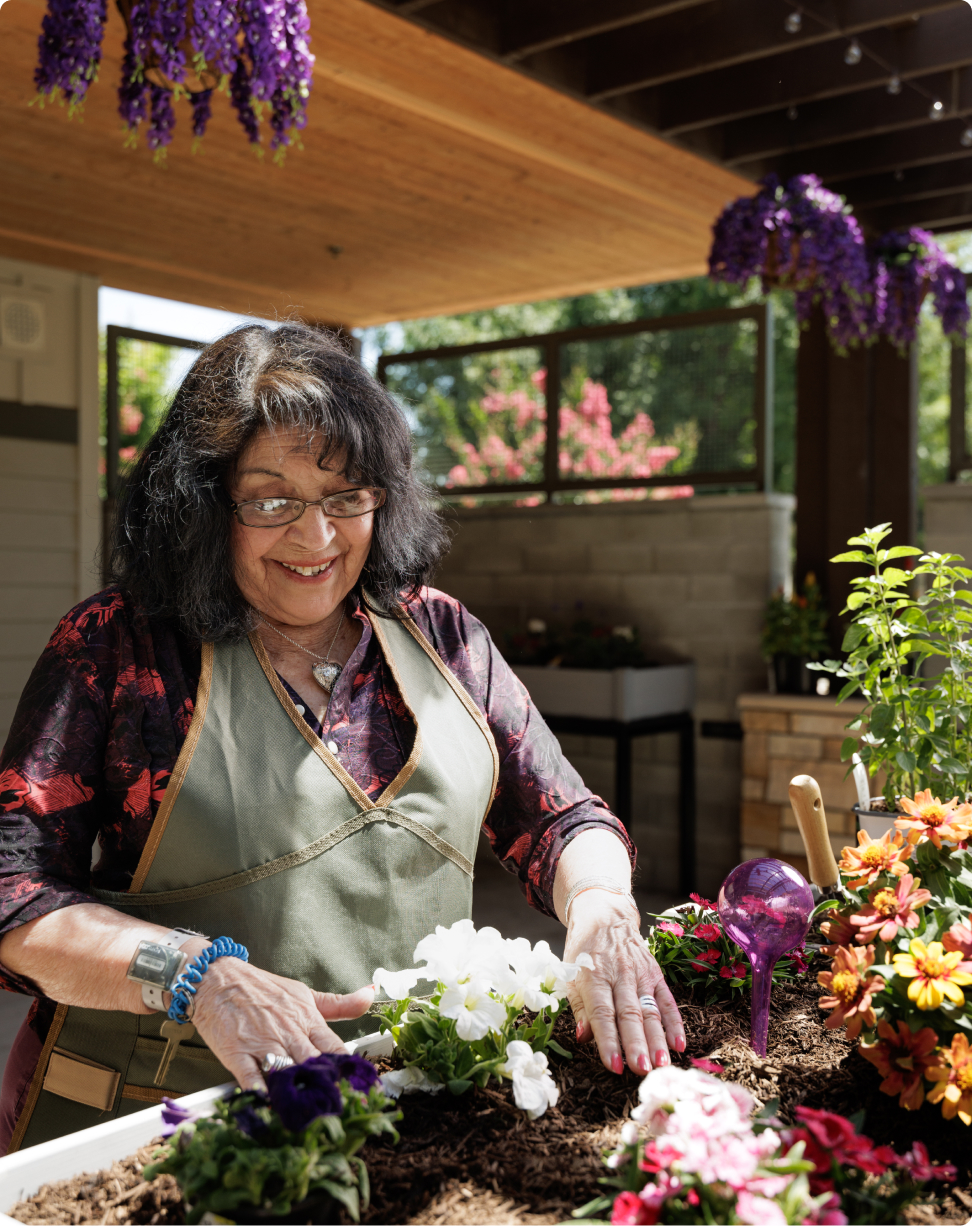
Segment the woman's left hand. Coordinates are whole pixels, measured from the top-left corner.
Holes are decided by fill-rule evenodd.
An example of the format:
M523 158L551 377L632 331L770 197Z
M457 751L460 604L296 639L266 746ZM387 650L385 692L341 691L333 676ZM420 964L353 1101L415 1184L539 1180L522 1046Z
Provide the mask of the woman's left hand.
M577 1038L582 1042L595 1038L604 1066L621 1074L625 1057L631 1071L642 1074L670 1063L669 1047L680 1052L685 1050L685 1033L680 1013L655 959L649 954L640 931L640 914L632 899L593 888L580 894L572 901L564 960L570 962L582 951L592 955L594 970L582 970L568 988L568 996L577 1024ZM639 999L647 996L656 1006L643 1009Z

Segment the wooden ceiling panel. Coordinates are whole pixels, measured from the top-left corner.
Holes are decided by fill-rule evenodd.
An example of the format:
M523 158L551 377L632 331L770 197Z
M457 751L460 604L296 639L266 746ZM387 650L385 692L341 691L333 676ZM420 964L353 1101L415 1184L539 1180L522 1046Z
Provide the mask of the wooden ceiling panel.
M114 106L123 33L112 4L100 78L90 91L82 123L57 106L30 107L37 35L44 9L43 0L23 0L0 7L0 253L91 272L120 287L260 314L297 310L310 317L356 325L694 274L703 270L713 221L725 202L748 187L739 176L360 0L310 0L317 67L303 151L292 152L282 168L255 158L224 97L215 99L213 121L199 154L191 155L187 106L179 104L176 136L165 167L155 165L148 150L126 151Z

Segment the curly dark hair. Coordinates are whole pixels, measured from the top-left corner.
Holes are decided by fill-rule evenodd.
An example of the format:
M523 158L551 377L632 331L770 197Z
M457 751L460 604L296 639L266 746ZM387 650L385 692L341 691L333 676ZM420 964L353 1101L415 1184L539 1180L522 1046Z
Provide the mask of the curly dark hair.
M193 638L215 641L239 639L253 629L254 616L237 585L230 545L231 514L226 478L255 434L263 428L303 428L322 440L317 465L322 468L334 453L344 452L346 473L354 481L387 489L387 501L376 513L371 551L355 592L366 586L373 611L383 614L429 582L449 540L431 494L413 473L411 436L406 421L392 397L348 352L334 335L292 321L273 327L257 323L242 325L204 349L182 382L165 417L124 485L108 557L108 575L151 617L173 620Z

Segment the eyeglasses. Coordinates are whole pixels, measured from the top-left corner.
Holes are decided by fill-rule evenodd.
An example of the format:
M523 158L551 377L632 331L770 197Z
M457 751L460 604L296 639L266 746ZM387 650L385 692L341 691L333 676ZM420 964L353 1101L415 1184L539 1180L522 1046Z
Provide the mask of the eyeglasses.
M384 503L386 498L386 489L375 487L359 487L330 494L314 502L284 498L264 498L230 504L241 525L253 527L279 527L294 522L300 518L308 506L318 505L326 516L339 519L358 517L376 509Z

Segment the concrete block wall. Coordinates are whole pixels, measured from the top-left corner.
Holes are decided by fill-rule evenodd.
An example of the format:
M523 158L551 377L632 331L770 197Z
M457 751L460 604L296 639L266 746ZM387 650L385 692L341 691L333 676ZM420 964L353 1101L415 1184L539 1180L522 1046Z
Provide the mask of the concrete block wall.
M847 764L840 761L840 748L845 737L859 734L847 731L846 725L864 705L851 699L838 706L832 697L755 694L741 695L738 705L744 730L741 797L741 859L771 856L790 862L806 876L807 864L804 847L789 800L788 789L791 778L799 774L811 774L820 786L832 845L837 856L846 844L856 845L856 818L851 809L858 799L853 778L847 776ZM875 795L880 789L880 779L873 788Z
M972 484L951 483L938 486L924 488L921 492L924 503L924 547L935 552L960 554L972 567Z
M0 309L11 300L39 305L44 321L42 346L35 350L0 330L0 745L5 740L14 709L35 661L60 617L78 600L99 588L97 557L101 516L98 488L99 426L97 282L91 277L19 261L0 258Z
M530 617L570 621L580 614L615 624L636 624L646 645L697 661L697 721L737 719L736 698L745 691L766 689L766 671L758 646L766 598L784 581L788 570L793 499L786 495L741 494L705 496L682 500L586 505L460 509L455 513L453 546L437 577L436 584L465 603L502 643L503 631L523 627ZM677 738L666 735L641 739L634 747L634 837L639 847L642 886L658 891L671 891L677 852ZM697 740L699 884L704 891L716 888L739 855L740 746L736 741ZM613 744L606 739L563 736L562 748L591 788L611 803L613 796Z

